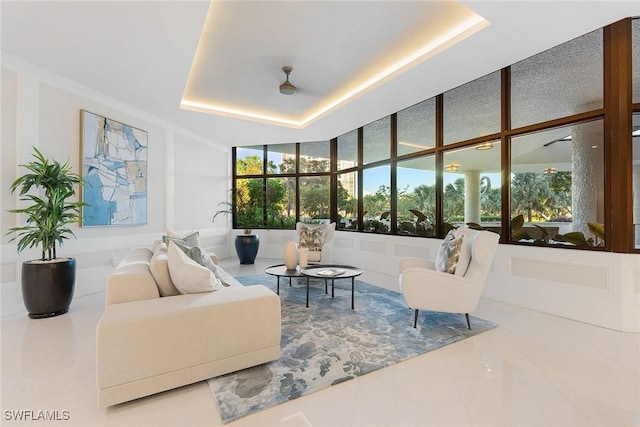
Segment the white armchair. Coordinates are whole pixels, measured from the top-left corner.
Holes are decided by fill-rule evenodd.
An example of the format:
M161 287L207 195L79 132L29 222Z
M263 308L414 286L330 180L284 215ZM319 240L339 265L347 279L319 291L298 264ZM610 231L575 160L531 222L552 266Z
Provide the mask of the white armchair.
M296 225L296 239L295 241L296 247L300 248L300 237L303 227L314 229L318 227L325 227L321 246L321 250L309 250L308 255L308 262L317 262L326 264L331 262L332 243L334 238L336 223L332 223L325 225L319 224L321 225L306 224L299 222Z
M463 265L458 267L467 270L461 274L451 274L446 272L436 271L434 262L416 258L407 257L400 260L400 270L399 285L405 301L409 307L415 310L414 323L414 328L417 327L418 314L420 309L442 312L457 313L465 313L468 328L471 329L469 318L469 313L476 309L497 247L499 238L498 234L491 232L473 230L465 227L458 229L457 234L464 233L463 245L467 245L470 255L470 260L467 268Z

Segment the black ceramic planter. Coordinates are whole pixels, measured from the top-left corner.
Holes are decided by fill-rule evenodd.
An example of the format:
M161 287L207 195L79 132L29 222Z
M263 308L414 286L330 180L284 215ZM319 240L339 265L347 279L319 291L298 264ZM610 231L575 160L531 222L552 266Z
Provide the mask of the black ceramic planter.
M64 258L53 262L39 262L35 260L23 262L22 267L22 291L24 303L30 318L37 319L51 317L63 314L68 311L74 292L76 266L74 258Z
M235 241L235 245L237 254L241 264L254 264L256 256L258 251L259 245L259 235L250 234L248 235L244 234L236 236Z

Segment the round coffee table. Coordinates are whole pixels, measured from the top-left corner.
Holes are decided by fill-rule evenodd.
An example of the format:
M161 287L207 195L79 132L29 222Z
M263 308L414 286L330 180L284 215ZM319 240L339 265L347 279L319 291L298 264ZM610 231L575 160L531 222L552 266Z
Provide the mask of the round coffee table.
M322 264L309 266L300 270L300 274L307 277L307 292L306 307L309 308L309 278L312 277L325 279L325 291L326 293L327 280L331 279L332 291L332 299L334 296L334 281L337 279L351 278L351 309L354 310L354 294L355 278L364 272L359 268L350 266L335 264Z
M277 277L277 293L279 296L280 278L283 277L289 277L289 284L291 287L291 279L294 277L304 277L297 266L295 269L287 269L285 264L279 264L277 265L271 266L265 269L266 274L272 275Z

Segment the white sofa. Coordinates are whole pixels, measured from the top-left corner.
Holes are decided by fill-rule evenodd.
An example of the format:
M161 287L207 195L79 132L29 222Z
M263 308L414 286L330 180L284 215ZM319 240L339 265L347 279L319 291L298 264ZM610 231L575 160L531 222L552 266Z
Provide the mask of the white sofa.
M97 326L97 346L96 350L98 399L100 408L113 405L260 364L279 358L281 333L280 299L274 292L264 286L243 286L222 269L218 268L219 275L229 286L214 292L161 297L148 265L153 253L147 248L133 248L124 258L107 281L105 310Z

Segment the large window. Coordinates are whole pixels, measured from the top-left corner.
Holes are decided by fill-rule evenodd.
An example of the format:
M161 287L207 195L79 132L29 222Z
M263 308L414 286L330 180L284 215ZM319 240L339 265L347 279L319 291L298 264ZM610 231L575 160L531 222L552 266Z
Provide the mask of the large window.
M603 30L598 30L531 57L511 66L511 95L512 113L511 117L512 127L515 128L598 109L603 107Z
M311 176L309 177L300 177L300 187L299 191L300 201L300 221L309 223L320 222L324 220L330 219L330 176Z
M436 235L436 173L435 156L429 155L398 162L397 169L397 228L398 234L412 235L432 237Z
M238 147L236 151L236 175L258 175L263 173L263 146L251 146L247 147Z
M391 230L391 199L390 170L390 166L381 166L372 168L365 169L363 173L363 231L381 233L389 233Z
M444 152L443 207L443 218L445 226L445 230L465 224L470 224L491 230L499 232L501 223L501 180L500 145L499 141L490 141L465 148Z
M296 165L295 161L296 157L296 148L295 144L279 144L277 145L269 145L267 148L267 173L272 174L279 174L296 173Z
M512 240L548 244L567 244L597 247L604 246L604 193L604 177L603 120L597 120L520 136L512 139L511 150L511 214L516 225L512 231Z
M640 95L640 21L623 20L494 72L327 141L235 148L234 187L251 200L248 216L254 227L293 228L296 221L313 222L336 221L338 230L442 238L450 228L466 225L499 233L503 242L616 251L640 251ZM632 156L628 138L617 137L623 128L626 136L632 110L633 116ZM613 103L629 88L635 103ZM619 179L620 170L632 174L632 179ZM616 71L627 69L631 60L633 74ZM633 37L625 42L621 38L630 30ZM618 214L618 200L625 214Z
M354 231L358 230L358 181L356 172L338 174L337 179L337 192L338 214L338 221L337 228Z
M500 128L500 99L501 93L500 72L495 72L449 91L444 94L444 143L449 144L499 132Z
M264 190L263 179L259 178L251 178L249 179L237 179L235 182L235 189L233 202L237 209L236 214L233 219L234 227L239 228L244 228L248 229L261 227L263 223Z
M267 178L266 204L267 218L267 226L270 228L294 228L296 221L296 179L292 177L286 178Z
M355 130L338 137L338 153L337 170L342 170L355 167L358 163L358 131Z
M435 147L435 98L431 98L397 113L397 152L398 156L414 153Z
M330 172L330 141L318 141L308 143L300 144L300 173L313 173Z
M385 160L390 158L390 118L386 117L363 127L363 133L364 146L363 153L363 161L365 165L376 161Z

